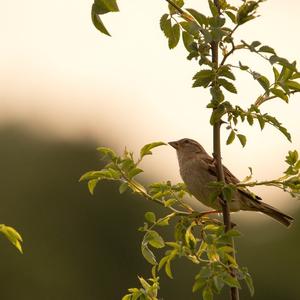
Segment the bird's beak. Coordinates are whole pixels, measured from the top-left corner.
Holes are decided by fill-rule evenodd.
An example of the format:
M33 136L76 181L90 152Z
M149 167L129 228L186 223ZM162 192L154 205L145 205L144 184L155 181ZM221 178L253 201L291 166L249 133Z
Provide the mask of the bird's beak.
M179 143L176 141L172 141L168 143L168 144L177 150L179 146Z

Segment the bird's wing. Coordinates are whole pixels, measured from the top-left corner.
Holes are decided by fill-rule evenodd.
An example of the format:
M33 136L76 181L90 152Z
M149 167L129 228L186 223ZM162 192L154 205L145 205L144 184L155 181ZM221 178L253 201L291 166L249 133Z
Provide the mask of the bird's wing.
M216 163L214 159L211 157L206 157L202 159L207 163L208 167L208 172L215 177L217 177ZM239 183L239 180L230 172L228 168L227 168L223 165L224 174L225 178L225 182L228 183L236 184Z
M206 157L202 159L207 163L208 167L208 172L215 177L217 177L217 173L215 160L213 158L209 157ZM240 182L229 170L228 168L223 165L224 174L225 178L225 182L228 184L236 184ZM261 200L261 198L245 188L238 188L238 192L242 194L248 198L252 200L257 200L257 201Z

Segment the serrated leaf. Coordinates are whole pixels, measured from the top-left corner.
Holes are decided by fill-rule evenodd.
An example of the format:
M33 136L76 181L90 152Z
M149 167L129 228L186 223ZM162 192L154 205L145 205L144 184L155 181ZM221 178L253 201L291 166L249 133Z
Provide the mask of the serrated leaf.
M243 147L245 147L247 141L246 136L241 134L237 134L237 136L239 140Z
M199 24L203 26L203 25L207 26L208 25L208 21L205 15L204 15L197 11L196 10L187 8L186 10L194 17Z
M151 212L146 212L145 214L145 218L148 222L153 223L157 222L156 221L156 218L155 213Z
M161 29L164 33L167 38L169 38L170 37L172 25L171 24L171 19L170 19L168 14L165 14L161 17L160 22L160 27Z
M155 265L157 264L156 259L153 253L148 247L147 245L142 245L141 250L142 254L144 257L150 264Z
M218 75L221 76L226 77L232 80L235 80L236 79L233 73L230 71L228 67L224 68L223 68L219 71Z
M232 93L237 93L237 91L234 85L230 82L225 79L220 79L219 78L218 83L227 90Z
M172 26L170 31L169 42L168 44L170 49L172 49L176 47L179 41L180 37L180 27L178 23L177 23Z
M142 158L147 155L151 155L152 154L151 150L157 147L164 145L166 145L166 143L162 142L152 142L154 143L147 144L141 148L143 149L140 150L140 157Z
M271 88L270 91L276 96L282 99L286 102L288 102L288 97L285 92L280 89L276 88Z
M21 243L23 241L21 236L13 227L7 226L3 224L1 224L0 227L0 232L2 232L11 243L18 249L20 253L23 253Z

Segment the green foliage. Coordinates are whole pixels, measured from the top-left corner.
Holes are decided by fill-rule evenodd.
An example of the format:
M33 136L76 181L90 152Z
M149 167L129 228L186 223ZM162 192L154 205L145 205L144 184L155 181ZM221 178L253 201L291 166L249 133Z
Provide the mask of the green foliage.
M100 17L100 15L102 15L111 12L118 12L119 10L116 0L94 0L94 4L92 5L91 14L92 21L95 27L101 32L105 34L110 36L110 35L103 23Z
M192 8L185 8L185 0L166 0L169 10L160 18L160 28L167 39L169 48L174 49L181 40L188 54L187 59L199 62L199 69L193 78L193 87L210 88L211 100L207 107L212 110L209 124L224 123L229 133L226 142L227 146L237 140L244 148L247 142L247 137L239 132L238 124L246 122L251 126L257 122L262 131L267 123L278 130L291 142L291 136L287 129L273 116L260 110L261 105L266 102L280 99L287 103L292 95L300 91L300 74L297 69L296 63L278 55L275 49L258 41L248 42L236 40L235 31L244 24L258 17L257 11L264 0L242 0L240 5L234 6L223 0L216 1L207 0L210 12L208 16ZM109 161L101 170L88 172L82 176L80 180L87 180L89 189L92 194L99 180L112 180L119 183L119 192L123 193L128 190L162 206L168 213L158 218L153 212L146 212L144 225L138 229L144 234L141 245L141 252L148 263L152 265L152 278L146 280L139 276L141 288L132 288L122 300L145 299L158 299L159 279L156 274L163 270L171 280L176 274L171 265L175 259L181 258L200 266L192 290L201 294L204 300L210 300L226 286L241 289L240 281L245 281L252 296L255 290L247 268L239 266L235 258L232 238L241 235L235 228L225 232L224 226L217 220L195 211L183 201L188 192L183 184L171 184L171 182L155 183L144 186L135 179L143 171L139 166L145 156L152 154L152 149L165 144L161 142L155 142L144 146L140 151L139 159L134 159L133 153L125 150L121 156L108 148L98 148L99 153ZM220 196L227 202L231 201L235 191L258 185L275 186L299 198L300 192L300 162L297 150L289 152L286 158L288 166L284 176L274 180L258 182L252 181L252 173L241 182L235 185L222 182L210 182L211 192L209 199L212 203L219 200ZM248 108L232 105L228 100L231 94L238 94L236 80L238 72L247 72L256 81L261 90L260 94L252 99L254 103ZM272 78L259 73L241 62L230 64L226 60L239 50L245 50L261 59L271 67L273 72ZM92 18L95 26L103 33L109 35L99 16L106 13L118 11L116 0L95 0L92 9ZM171 226L174 238L169 242L160 231L162 226ZM213 61L211 52L217 48L220 54L220 64Z
M2 232L13 245L22 253L23 253L22 248L22 244L21 246L22 241L23 241L21 236L13 227L7 226L3 224L0 224L0 232Z

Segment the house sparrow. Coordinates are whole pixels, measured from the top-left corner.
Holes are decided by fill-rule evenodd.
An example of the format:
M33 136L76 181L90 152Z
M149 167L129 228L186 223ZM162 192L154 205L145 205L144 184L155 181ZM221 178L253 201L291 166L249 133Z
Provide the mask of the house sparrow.
M214 160L199 143L191 139L185 138L180 140L169 142L172 147L176 149L180 170L180 174L188 189L201 203L218 211L223 211L218 198L216 201L211 202L209 196L215 189L207 185L213 181L217 181L217 173ZM271 217L286 226L289 227L294 219L275 208L261 201L261 198L255 195L245 188L237 188L237 190L234 194L232 199L229 203L230 211L235 212L241 210L261 212ZM236 184L240 181L223 165L225 180L227 184Z

